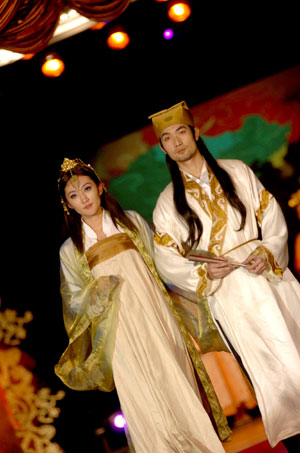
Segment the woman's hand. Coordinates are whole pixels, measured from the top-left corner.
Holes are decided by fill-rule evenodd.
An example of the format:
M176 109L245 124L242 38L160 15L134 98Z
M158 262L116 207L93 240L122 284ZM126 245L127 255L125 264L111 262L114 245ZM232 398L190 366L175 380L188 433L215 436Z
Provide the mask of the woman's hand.
M253 256L249 256L243 263L248 265L244 268L251 273L258 275L259 275L264 271L266 267L266 263L263 257L252 255Z
M208 263L208 273L210 278L213 279L218 279L223 278L233 271L236 267L229 262L226 258L221 258L220 256L218 263Z

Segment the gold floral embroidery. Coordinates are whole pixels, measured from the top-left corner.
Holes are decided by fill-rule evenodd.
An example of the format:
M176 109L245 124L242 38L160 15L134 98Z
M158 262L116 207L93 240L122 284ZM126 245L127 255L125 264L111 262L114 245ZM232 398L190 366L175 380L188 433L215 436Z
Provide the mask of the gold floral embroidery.
M261 193L260 194L260 205L256 212L256 217L258 222L261 227L262 224L262 219L266 210L270 203L273 197L266 189L263 189Z
M169 234L165 233L155 232L154 237L154 242L161 246L168 247L175 249L177 252L183 256L185 256L185 252L181 249L175 241Z

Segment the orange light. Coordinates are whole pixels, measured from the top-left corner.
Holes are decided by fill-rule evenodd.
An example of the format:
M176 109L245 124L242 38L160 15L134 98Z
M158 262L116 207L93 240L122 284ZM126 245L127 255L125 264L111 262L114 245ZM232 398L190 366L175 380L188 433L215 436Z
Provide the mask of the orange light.
M48 77L57 77L61 75L64 71L65 70L65 66L63 62L58 56L51 54L50 54L46 56L46 57L41 69L44 75Z
M296 236L295 240L294 249L295 254L294 257L294 265L295 269L300 276L300 234L299 232Z
M175 22L182 22L186 20L190 15L191 14L191 10L190 6L186 3L182 2L172 4L170 7L168 11L168 15L171 20Z
M107 23L108 22L99 22L89 28L92 30L99 30L103 28Z
M107 45L112 49L123 49L129 44L130 40L130 39L127 33L123 31L116 31L112 33L108 37L107 41Z
M27 53L29 54L24 54L24 57L23 55L22 60L28 60L32 59L35 55L34 53Z

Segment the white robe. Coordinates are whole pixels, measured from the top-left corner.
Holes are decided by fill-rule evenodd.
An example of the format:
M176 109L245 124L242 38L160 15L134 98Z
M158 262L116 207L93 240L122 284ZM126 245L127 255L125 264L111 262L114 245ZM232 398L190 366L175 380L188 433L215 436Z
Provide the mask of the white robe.
M258 237L258 223L261 228L262 240L252 241L234 250L227 255L240 263L253 253L264 257L267 262L267 269L259 276L249 273L243 268L238 268L223 279L209 279L207 272L207 264L195 264L187 259L180 243L188 238L188 230L186 224L178 215L173 200L173 186L171 182L160 195L153 214L153 219L156 231L155 238L155 263L164 283L173 284L186 291L196 292L207 297L212 315L220 324L230 342L240 356L253 384L267 435L271 446L275 446L279 441L300 432L300 285L288 268L287 231L286 223L280 207L272 195L265 189L249 167L239 160L219 160L218 164L230 174L239 195L247 210L246 224L243 230L239 231L241 216L227 201L216 179L209 169L209 176L212 200L198 183L185 173L184 182L187 200L192 209L197 213L203 225L203 233L198 248L220 255L245 242Z
M87 307L77 323L80 328L80 332L84 332L83 321L87 312L91 323L86 331L95 349L95 353L83 353L89 340L84 337L76 354L84 357L74 366L74 353L70 353L72 363L68 360L68 348L56 369L56 373L72 388L88 389L100 387L97 381L99 369L111 353L112 359L107 361L107 369L112 365L113 377L119 398L121 407L127 422L130 437L136 453L224 453L224 449L202 404L191 361L182 335L166 299L140 253L134 247L112 252L108 258L102 258L91 269L95 283L117 278L119 285L118 297L114 298L112 311L116 313L116 326L112 341L107 342L108 347L104 349L103 359L100 364L98 351L103 350L98 341L106 327L101 325L101 305L90 296L87 302ZM69 238L63 245L60 252L63 278L63 293L69 296L65 298L65 317L67 328L74 344L80 339L80 335L75 335L72 326L72 313L80 312L80 305L84 303L86 291L84 285L80 285L82 269L76 263L73 245ZM141 216L131 210L130 215L138 227L146 249L152 255L152 236L148 226ZM116 240L113 247L109 241L109 250L116 249L120 240L121 227L116 228L108 214L104 211L103 220L103 230L107 237ZM101 244L93 230L83 223L86 252ZM95 383L92 376L96 376Z

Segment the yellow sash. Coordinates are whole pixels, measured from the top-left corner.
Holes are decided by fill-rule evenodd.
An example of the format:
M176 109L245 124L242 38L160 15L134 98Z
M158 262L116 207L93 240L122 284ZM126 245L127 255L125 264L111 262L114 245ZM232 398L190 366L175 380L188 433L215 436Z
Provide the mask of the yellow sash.
M99 241L87 250L86 255L90 269L91 269L98 264L105 261L110 258L117 255L122 252L126 250L133 249L137 250L135 245L126 233L119 233Z

